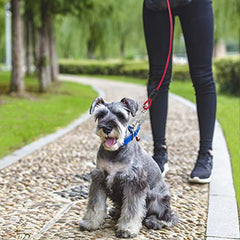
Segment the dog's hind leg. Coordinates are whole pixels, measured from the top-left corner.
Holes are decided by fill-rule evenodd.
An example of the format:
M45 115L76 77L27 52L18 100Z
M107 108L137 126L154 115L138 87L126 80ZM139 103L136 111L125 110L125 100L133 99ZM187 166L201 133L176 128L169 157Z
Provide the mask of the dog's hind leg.
M147 202L147 216L144 220L143 223L147 228L154 229L159 229L165 226L170 227L175 226L178 222L178 217L176 213L171 209L171 205L170 201L171 199L170 195L167 190L158 192L157 189L153 189L152 191L148 193Z
M103 172L97 169L94 169L91 174L92 182L90 186L89 195L89 199L86 213L82 220L79 223L80 230L94 230L100 228L103 223L106 216L106 200L105 181L105 177Z
M161 221L161 220L158 219L156 215L151 215L147 217L146 217L143 222L143 223L147 228L157 230L157 229L161 229L164 225Z
M114 204L114 208L113 206L109 211L109 214L113 220L118 220L120 218L121 212L121 207Z
M120 174L119 178L123 187L123 202L121 210L121 215L118 221L117 226L116 237L127 238L135 237L140 230L142 225L142 221L145 215L146 211L145 207L146 201L147 185L145 172L141 169L134 168L126 174L124 173Z
M145 218L143 222L143 226L144 224L147 228L157 230L157 229L161 229L163 227L172 227L178 223L178 217L175 212L174 213L171 209L165 213L169 217L162 217L161 220L156 216L158 215L150 215Z

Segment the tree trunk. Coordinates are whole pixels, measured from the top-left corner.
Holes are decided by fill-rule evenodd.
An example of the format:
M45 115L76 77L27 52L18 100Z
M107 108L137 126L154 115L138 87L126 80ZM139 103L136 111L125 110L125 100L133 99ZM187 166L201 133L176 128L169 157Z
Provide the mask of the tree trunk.
M49 42L50 53L51 69L51 79L52 81L56 81L58 80L59 68L57 58L57 56L55 44L54 32L53 23L52 15L50 13L49 16L48 26Z
M39 60L38 62L39 56L39 42L37 40L40 38L36 38L36 33L37 35L36 28L33 15L33 11L31 10L29 10L29 22L30 36L31 40L30 40L32 47L31 45L32 51L32 55L33 63L35 67L35 73L38 77L40 72L39 67ZM40 36L39 34L38 36Z
M26 6L25 6L24 23L25 43L25 59L26 75L29 76L31 71L31 47L30 30L30 23L29 12L26 8Z
M24 82L23 65L23 47L22 30L21 26L20 7L20 0L11 0L12 16L12 71L11 75L10 92L16 92L21 94L24 92L25 88Z
M96 24L95 26L94 24L89 27L90 34L89 38L87 42L87 58L90 59L95 59L95 54L97 46L96 37L96 33L97 29L96 28Z
M226 56L227 52L226 49L226 45L223 39L218 39L220 40L215 41L214 48L213 57L216 58L220 58Z
M48 0L42 0L41 3L41 19L40 38L40 50L39 63L39 67L40 73L39 71L40 83L40 92L45 92L48 88L51 82L51 78L50 59L49 38L48 35L48 21L49 9Z
M90 59L95 59L95 54L96 46L95 48L96 42L91 39L89 39L87 43L87 58Z
M121 38L120 47L120 55L121 59L123 59L125 55L125 37L122 36Z

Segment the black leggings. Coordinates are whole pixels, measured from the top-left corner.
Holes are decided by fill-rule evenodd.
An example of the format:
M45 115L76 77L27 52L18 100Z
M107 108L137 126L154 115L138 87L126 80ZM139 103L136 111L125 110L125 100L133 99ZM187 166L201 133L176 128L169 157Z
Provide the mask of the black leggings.
M213 34L213 21L212 0L192 0L191 4L172 10L173 18L173 24L175 16L179 16L185 40L191 78L194 86L196 97L198 118L200 134L200 152L206 152L212 148L212 141L215 121L216 109L216 91L212 71ZM157 86L164 70L169 48L169 17L167 11L154 11L147 9L144 3L143 10L143 18L145 37L149 61L149 65L150 69L149 73L148 94ZM166 145L165 133L168 105L168 96L169 84L171 79L172 65L172 57L164 80L157 96L153 102L150 111L150 115L152 131L154 143L154 152L156 153L161 145Z

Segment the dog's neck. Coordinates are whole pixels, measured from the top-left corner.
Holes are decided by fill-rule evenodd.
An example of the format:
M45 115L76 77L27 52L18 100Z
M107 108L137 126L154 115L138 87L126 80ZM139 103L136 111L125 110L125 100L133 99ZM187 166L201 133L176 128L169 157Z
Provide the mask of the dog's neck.
M102 159L106 161L112 162L112 163L116 162L120 162L127 161L129 158L129 153L133 147L134 149L137 144L135 140L133 141L132 141L128 144L124 146L122 146L115 151L109 151L104 148L103 145L100 145L100 146L97 156L98 159Z

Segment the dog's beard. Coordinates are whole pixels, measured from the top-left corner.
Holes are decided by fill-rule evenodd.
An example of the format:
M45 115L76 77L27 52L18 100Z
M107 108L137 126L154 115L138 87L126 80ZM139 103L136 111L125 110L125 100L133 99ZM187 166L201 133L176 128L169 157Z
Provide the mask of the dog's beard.
M125 129L123 126L119 126L119 128L113 128L113 130L108 134L106 134L104 133L102 128L96 129L96 134L100 137L102 144L104 148L105 149L109 151L115 151L119 149L122 145L124 141L125 135Z

